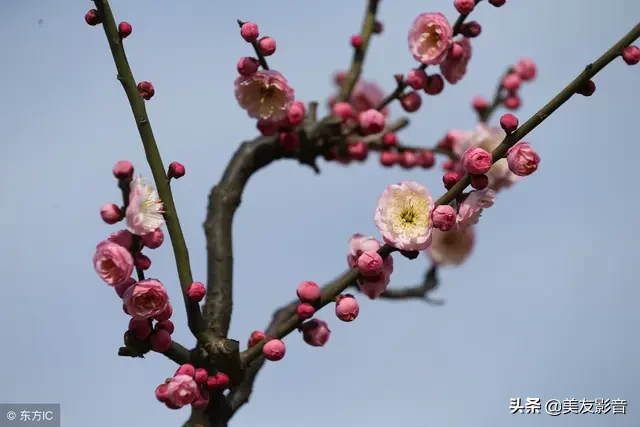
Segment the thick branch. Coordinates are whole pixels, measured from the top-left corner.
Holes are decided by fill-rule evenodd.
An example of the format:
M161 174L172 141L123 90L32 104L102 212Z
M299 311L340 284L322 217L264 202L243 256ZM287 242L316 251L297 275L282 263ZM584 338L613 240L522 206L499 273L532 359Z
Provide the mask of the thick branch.
M103 19L103 26L118 73L117 77L124 89L130 104L143 145L148 163L150 167L159 196L164 205L166 226L171 240L180 282L183 292L190 330L199 341L203 340L204 326L198 304L186 298L189 285L193 282L188 251L181 228L174 202L163 164L147 114L144 102L137 89L135 80L128 62L112 11L107 0L94 0L96 7Z

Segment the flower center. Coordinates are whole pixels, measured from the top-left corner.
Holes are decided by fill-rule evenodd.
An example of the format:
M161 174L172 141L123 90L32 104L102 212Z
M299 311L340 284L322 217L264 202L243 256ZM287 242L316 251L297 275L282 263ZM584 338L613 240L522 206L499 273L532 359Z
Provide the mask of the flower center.
M409 200L403 201L397 200L395 201L397 212L393 227L399 232L409 233L410 234L416 231L427 228L429 221L429 212L427 202L425 199L419 197L413 192L407 195Z
M269 99L273 96L275 91L275 87L273 86L264 86L260 87L260 103L263 104L269 101Z
M440 34L441 30L435 26L429 25L423 32L420 37L420 43L424 51L429 55L434 54L438 47L440 46L441 40Z
M102 260L102 268L106 271L111 272L116 269L116 266L112 259Z

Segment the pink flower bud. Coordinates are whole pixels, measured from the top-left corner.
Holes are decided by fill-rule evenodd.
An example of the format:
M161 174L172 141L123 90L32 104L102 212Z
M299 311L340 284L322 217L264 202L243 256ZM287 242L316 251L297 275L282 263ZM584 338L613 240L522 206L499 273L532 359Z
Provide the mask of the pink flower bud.
M508 113L503 115L500 119L500 124L503 130L508 134L513 133L518 127L519 122L518 121L517 117L512 114Z
M459 13L464 15L468 14L474 9L475 5L475 0L455 0L454 2L454 6Z
M359 313L359 306L356 300L353 296L349 294L341 295L337 298L335 309L336 315L339 319L346 322L350 322L356 319Z
M164 330L157 330L152 333L150 339L151 348L157 352L162 353L170 349L172 342L171 335L168 331Z
M382 140L384 145L388 147L395 146L396 146L398 141L397 136L395 133L388 133L384 135Z
M463 36L470 38L474 38L480 35L482 28L480 24L476 21L470 21L461 25L460 32Z
M582 95L586 97L592 96L596 89L596 85L595 84L592 80L588 80L583 84L576 90L576 93Z
M128 288L136 284L136 280L132 278L127 279L124 283L123 283L114 287L115 290L118 296L118 297L123 298L124 294Z
M382 271L383 265L383 260L381 256L375 251L364 251L357 261L357 265L360 271L360 274L365 277L373 277L377 275Z
M228 375L222 372L217 372L215 376L216 380L217 387L220 389L224 389L228 387L230 382Z
M102 23L102 18L98 11L95 9L90 9L85 15L85 20L87 24L91 26L95 26L101 23Z
M459 174L455 172L448 172L443 175L443 182L446 189L449 190L457 183L460 179L461 178Z
M533 149L529 143L524 142L520 142L511 147L507 152L507 160L509 168L515 175L522 176L527 176L536 171L540 162L540 157Z
M297 307L296 311L298 316L299 317L303 320L305 320L311 318L315 312L314 308L311 304L307 303L302 303L297 306Z
M625 48L622 53L622 57L626 64L631 65L637 65L640 61L640 48L636 46L632 45Z
M133 244L133 234L127 230L121 230L110 234L107 240L110 242L115 243L127 249L131 248Z
M172 307L170 303L168 303L165 309L159 314L153 317L158 321L159 322L170 319L172 315Z
M332 110L332 114L337 117L339 117L345 120L355 117L355 112L352 105L346 102L338 102L333 105Z
M451 47L447 55L447 60L451 60L455 61L459 60L462 56L464 52L464 48L462 47L460 43L456 43L454 42Z
M196 370L194 366L190 364L182 364L176 371L174 375L174 376L185 375L192 377L195 377Z
M312 319L301 325L300 329L303 334L303 340L308 344L312 346L319 347L324 346L330 337L331 331L328 327L327 323L321 320L317 319Z
M375 21L374 24L373 33L376 34L380 34L382 33L384 28L383 24L379 21Z
M502 81L502 86L509 91L514 92L518 90L520 88L521 84L521 80L520 76L516 73L509 73Z
M403 95L400 99L401 105L405 111L410 113L415 112L420 108L421 104L421 98L419 92L413 91Z
M453 171L456 166L456 163L451 159L447 159L446 161L442 163L442 166L443 170L448 171Z
M485 174L492 168L492 154L482 148L474 147L465 151L461 160L462 165L465 172L473 174Z
M409 71L406 82L411 87L416 90L423 89L426 85L428 80L427 75L423 69L417 68Z
M257 24L250 22L245 22L241 27L240 32L242 37L246 42L251 43L256 41L259 35L259 30Z
M168 334L173 334L174 330L175 330L175 326L171 320L163 320L165 321L157 322L155 325L154 329L158 330L163 329L170 333Z
M139 269L144 271L149 269L151 265L151 261L150 258L145 255L141 253L136 253L134 256L134 263L135 267Z
M276 50L276 44L275 40L270 37L262 37L257 44L259 51L263 56L270 56L274 54Z
M118 29L120 37L123 39L129 36L132 32L132 26L128 23L123 21L118 25Z
M272 339L264 344L262 351L263 354L266 359L272 361L279 361L284 357L286 350L284 342L278 339Z
M358 34L354 35L352 35L350 39L350 43L353 48L358 49L361 47L364 42L364 40L362 36Z
M168 401L168 384L164 383L158 386L155 391L155 395L158 401L163 402L163 403Z
M414 153L410 151L405 151L400 154L399 161L400 166L406 169L409 169L416 166L418 163L418 159L415 153Z
M149 100L154 96L155 92L155 91L154 87L152 83L147 81L141 81L137 86L138 91L143 99L145 100Z
M168 382L168 401L179 408L192 403L197 399L199 395L198 386L192 377L187 375L176 375Z
M250 57L241 57L237 63L237 70L239 74L246 77L252 75L258 70L259 66L259 62L256 58Z
M169 179L178 179L184 176L185 174L185 168L181 163L177 162L171 162L168 168L168 170L167 175Z
M265 339L266 336L264 332L257 330L252 332L248 341L248 347L250 348L254 346L261 341Z
M363 132L367 134L374 134L382 132L384 129L386 122L385 116L380 112L374 109L370 109L360 113L358 117L359 124Z
M256 123L256 126L258 130L262 135L267 136L272 136L276 134L278 130L278 125L272 121L268 120L259 119Z
M505 98L503 102L504 106L509 109L512 110L517 110L521 105L521 101L519 97L515 94L511 94Z
M533 60L529 58L523 58L518 61L514 66L514 70L520 77L524 81L529 81L533 80L536 76L537 72L537 68Z
M161 246L164 241L164 235L163 231L159 228L158 228L153 231L149 233L143 235L141 238L143 245L150 249L155 249Z
M446 205L439 205L432 211L431 218L433 225L433 227L442 231L448 231L452 229L455 224L456 220L456 213L452 206Z
M427 85L424 88L425 93L429 95L438 95L443 91L444 87L444 81L443 77L439 74L434 74L429 76Z
M206 293L206 289L203 283L197 281L193 283L192 282L187 291L188 298L193 301L198 302L202 301Z
M111 203L112 204L104 204L100 210L100 214L104 222L111 225L116 223L120 221L124 218L124 214L122 210L116 205Z
M299 143L299 138L297 133L293 132L282 132L279 137L280 145L285 151L290 152L294 152L297 147Z
M199 369L196 369L194 374L193 377L196 383L199 384L204 384L206 383L209 376L206 370L201 368L197 368Z
M483 174L479 175L472 175L471 178L471 185L474 189L479 190L483 190L488 187L489 181L489 179L487 175Z
M488 2L492 5L496 7L500 7L504 5L506 2L506 0L488 0Z
M129 322L128 329L130 331L134 334L135 337L141 340L145 340L151 333L151 328L148 320L144 319L139 319L131 318Z
M297 295L301 302L315 303L321 296L321 290L318 285L314 282L310 281L305 281L300 284L297 288Z
M208 390L204 389L200 389L199 391L199 395L191 404L193 408L199 409L203 409L207 407L209 403L210 396Z
M483 97L481 96L477 96L473 98L472 102L472 106L476 111L480 113L487 109L489 105L489 104L487 100Z
M305 115L305 107L303 103L299 101L295 101L292 105L289 110L287 119L290 125L294 127L299 125L303 122Z
M390 167L396 164L399 160L399 155L395 152L387 151L385 151L380 154L380 162L382 166L386 167Z
M118 179L124 180L127 179L131 179L133 175L134 169L134 165L129 161L125 160L121 160L116 163L113 168L112 172L114 176Z
M420 154L419 158L419 162L420 166L426 169L433 167L435 164L435 156L433 152L429 150L423 150Z
M358 161L365 161L368 156L368 145L363 141L358 141L348 145L348 152L351 158Z

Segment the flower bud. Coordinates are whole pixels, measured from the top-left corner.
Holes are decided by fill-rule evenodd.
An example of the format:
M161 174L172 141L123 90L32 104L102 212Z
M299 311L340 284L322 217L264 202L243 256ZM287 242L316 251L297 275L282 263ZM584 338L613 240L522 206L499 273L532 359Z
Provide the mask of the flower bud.
M397 153L395 152L387 151L383 151L380 155L380 161L381 165L385 167L389 167L394 165L399 161L399 157Z
M511 94L504 99L503 103L506 108L512 110L517 110L521 105L521 99L515 94Z
M141 239L143 245L150 249L155 249L161 246L164 241L164 234L162 229L158 228L153 231L142 236Z
M95 9L90 9L85 15L85 20L87 24L91 26L95 26L101 23L102 23L102 18L99 12Z
M286 350L285 344L281 340L277 339L270 339L263 347L262 352L264 356L267 360L274 361L279 361L284 357Z
M185 168L181 163L177 162L171 162L168 168L168 170L167 175L169 179L178 179L184 176L186 171L185 172Z
M120 221L124 218L124 214L118 206L114 204L106 204L101 207L100 212L101 217L104 222L111 225L116 223Z
M352 35L350 39L350 43L353 48L358 49L363 45L364 41L363 37L361 35L357 34L356 35Z
M452 206L446 205L439 205L432 211L431 218L434 227L442 231L448 231L452 229L455 224L456 220L456 213Z
M251 43L256 41L259 35L259 32L257 24L250 22L246 22L242 24L240 31L241 36L246 42Z
M299 101L295 101L291 106L288 113L287 119L290 125L294 127L299 125L303 122L305 115L305 107L303 103Z
M164 383L158 386L155 391L155 395L158 401L163 402L163 403L168 401L168 384Z
M129 36L132 32L132 26L128 23L123 21L118 25L118 29L120 37L123 39Z
M356 300L353 296L348 294L338 296L336 303L335 311L338 318L343 321L348 322L355 320L359 313L359 306Z
M274 54L276 50L276 44L275 40L270 37L262 37L257 44L259 52L264 56L270 56Z
M492 5L496 7L500 7L504 5L506 2L506 0L488 0L488 2Z
M194 366L190 364L183 364L178 368L174 374L174 376L183 375L187 375L193 377L195 377L196 370Z
M420 166L426 169L433 167L435 164L435 156L433 152L429 150L422 150L424 151L420 152L419 158L419 162Z
M481 113L487 109L489 105L488 101L483 97L481 96L477 96L473 98L472 103L472 107L479 113Z
M248 347L250 348L254 346L265 338L266 336L264 332L257 330L252 332L248 341Z
M143 99L145 100L149 100L154 96L155 92L155 91L154 87L152 83L147 81L141 81L137 86L138 91Z
M150 340L151 347L154 351L162 353L170 349L172 343L171 336L168 331L164 330L157 330L152 333Z
M400 99L401 105L406 112L410 113L415 112L420 108L421 104L421 98L419 92L413 91L403 95Z
M500 124L503 130L508 134L513 133L518 127L519 122L518 121L517 117L512 114L508 113L505 113L500 119Z
M375 251L364 251L360 256L357 261L357 265L360 271L360 274L365 277L375 277L382 271L383 267L383 260L381 256Z
M537 72L537 68L534 61L529 58L521 58L514 66L514 70L520 77L524 81L529 81L533 80L536 76Z
M202 301L206 293L206 289L204 285L200 282L196 281L196 282L191 283L187 291L188 298L193 301L198 302Z
M135 267L143 271L145 271L149 269L151 265L151 261L150 258L143 254L139 252L134 255L134 263Z
M509 168L515 175L522 176L527 176L536 171L540 162L540 157L533 149L529 143L523 142L519 142L507 150L507 160Z
M153 317L159 322L170 319L172 315L172 307L170 303L169 302L163 312L156 316Z
M459 13L464 15L468 14L474 9L475 5L475 0L455 0L454 2L454 6L458 12Z
M131 179L133 175L134 169L133 164L129 161L125 160L121 160L116 163L113 168L112 172L114 176L118 179L122 180Z
M423 89L426 85L428 81L428 77L424 70L420 68L416 68L409 71L406 82L409 86L416 90Z
M196 383L200 384L204 384L206 383L209 376L206 370L202 368L197 368L199 369L195 369L195 373L193 376Z
M631 65L637 65L640 61L640 48L636 46L632 45L625 48L622 53L622 57L626 64Z
M346 102L338 102L333 105L332 110L332 114L337 117L339 117L345 120L355 117L355 112L352 105Z
M241 57L237 63L237 70L240 75L247 77L252 75L258 70L259 66L259 62L256 58L250 57Z
M383 135L382 141L384 145L388 147L395 146L396 146L398 141L397 136L395 133L391 132L392 133L387 133Z
M488 187L489 181L489 180L488 176L484 174L479 174L481 175L472 175L471 178L471 185L474 189L479 190L483 190Z
M399 161L400 166L406 169L410 169L418 164L418 159L416 154L411 151L405 151L400 154Z
M331 331L328 327L327 323L321 320L317 319L311 319L301 325L300 330L303 334L303 340L308 344L312 346L319 347L324 346L330 337Z
M502 81L502 87L503 87L507 90L513 92L517 91L520 88L521 84L521 79L517 73L511 73L507 75L506 75L504 79Z
M168 334L173 334L174 330L175 330L175 326L171 320L163 320L165 321L157 322L153 328L157 330L161 329L165 330L170 333Z
M429 76L427 85L424 88L425 93L429 95L438 95L443 91L444 87L444 80L440 74L434 74Z
M310 318L314 315L315 311L314 307L311 304L307 303L302 303L298 305L296 310L297 314L300 319L305 320Z
M141 340L145 340L151 333L151 328L147 319L137 319L131 318L128 326L128 330L132 332L137 339Z
M365 161L368 156L368 144L363 141L358 141L348 145L348 152L350 157L355 160L360 161Z
M359 114L358 119L360 127L365 134L374 134L382 132L385 126L386 122L385 116L380 112L374 109L369 109Z
M492 154L482 148L474 147L465 151L462 157L461 162L465 172L473 174L485 174L492 168Z
M457 183L460 179L461 178L459 174L455 172L448 172L443 175L443 182L446 189L449 190Z
M216 380L217 387L220 389L226 389L229 385L230 381L228 375L222 372L217 372L215 376Z
M588 80L583 84L576 90L576 93L584 96L587 97L592 96L596 89L596 87L595 83L592 80Z
M297 288L297 295L301 302L315 303L320 298L321 294L321 290L318 285L314 282L310 281L305 281L300 284Z
M474 38L480 35L482 28L480 24L476 21L469 21L469 22L462 24L460 29L460 33L464 36L470 38Z

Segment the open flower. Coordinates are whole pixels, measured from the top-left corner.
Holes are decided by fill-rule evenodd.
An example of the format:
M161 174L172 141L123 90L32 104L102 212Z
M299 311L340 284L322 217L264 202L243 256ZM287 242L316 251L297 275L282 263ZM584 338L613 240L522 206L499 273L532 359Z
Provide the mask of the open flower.
M383 263L382 270L378 275L371 277L360 276L356 281L361 292L371 299L375 299L385 291L390 282L390 277L393 272L394 268L393 258L390 255L384 259Z
M462 264L469 256L473 250L475 238L475 233L473 225L465 228L454 227L453 229L445 232L438 230L434 230L433 235L432 243L427 249L427 253L433 263L442 266L456 266Z
M128 249L116 243L109 241L102 241L97 246L93 259L94 267L99 276L110 286L117 286L127 281L130 277L133 271L134 265L134 261L132 256Z
M398 249L408 251L417 251L426 249L429 245L431 238L432 225L430 219L431 212L434 208L434 202L429 191L424 186L412 181L404 181L388 187L379 198L374 220L384 239L388 244Z
M454 41L462 48L462 54L455 59L447 57L440 65L440 69L443 76L450 84L455 84L463 78L467 71L467 66L471 58L472 52L471 42L468 38L463 37Z
M452 42L453 31L448 21L444 15L436 12L437 13L424 13L419 15L413 22L408 35L409 49L415 59L425 65L433 65L441 63L445 59Z
M177 407L180 408L193 402L199 398L198 386L194 379L188 375L180 374L172 378L167 385L168 400Z
M290 108L294 101L294 91L289 85L285 77L277 71L273 70L260 70L248 76L239 76L235 81L235 95L238 103L241 108L247 111L248 115L253 118L274 121L279 121L286 118Z
M460 158L464 152L470 148L481 148L491 153L503 140L506 136L505 132L499 127L491 127L481 124L476 127L472 132L465 133L463 138L454 147L454 151ZM503 158L493 164L490 170L486 174L489 179L489 183L488 187L496 191L510 187L520 178L509 169L508 161Z
M126 218L128 229L131 233L141 236L151 232L162 226L164 222L163 211L163 206L154 187L152 185L145 183L141 177L135 177L130 184L130 189L129 204L126 211Z
M141 281L130 287L124 292L123 300L129 314L136 319L147 319L159 315L166 309L169 302L169 298L165 288L160 281L153 279L147 279Z
M493 206L495 199L495 192L489 188L485 188L487 189L471 191L464 201L458 206L457 222L458 226L463 229L473 224L477 224L484 209Z

